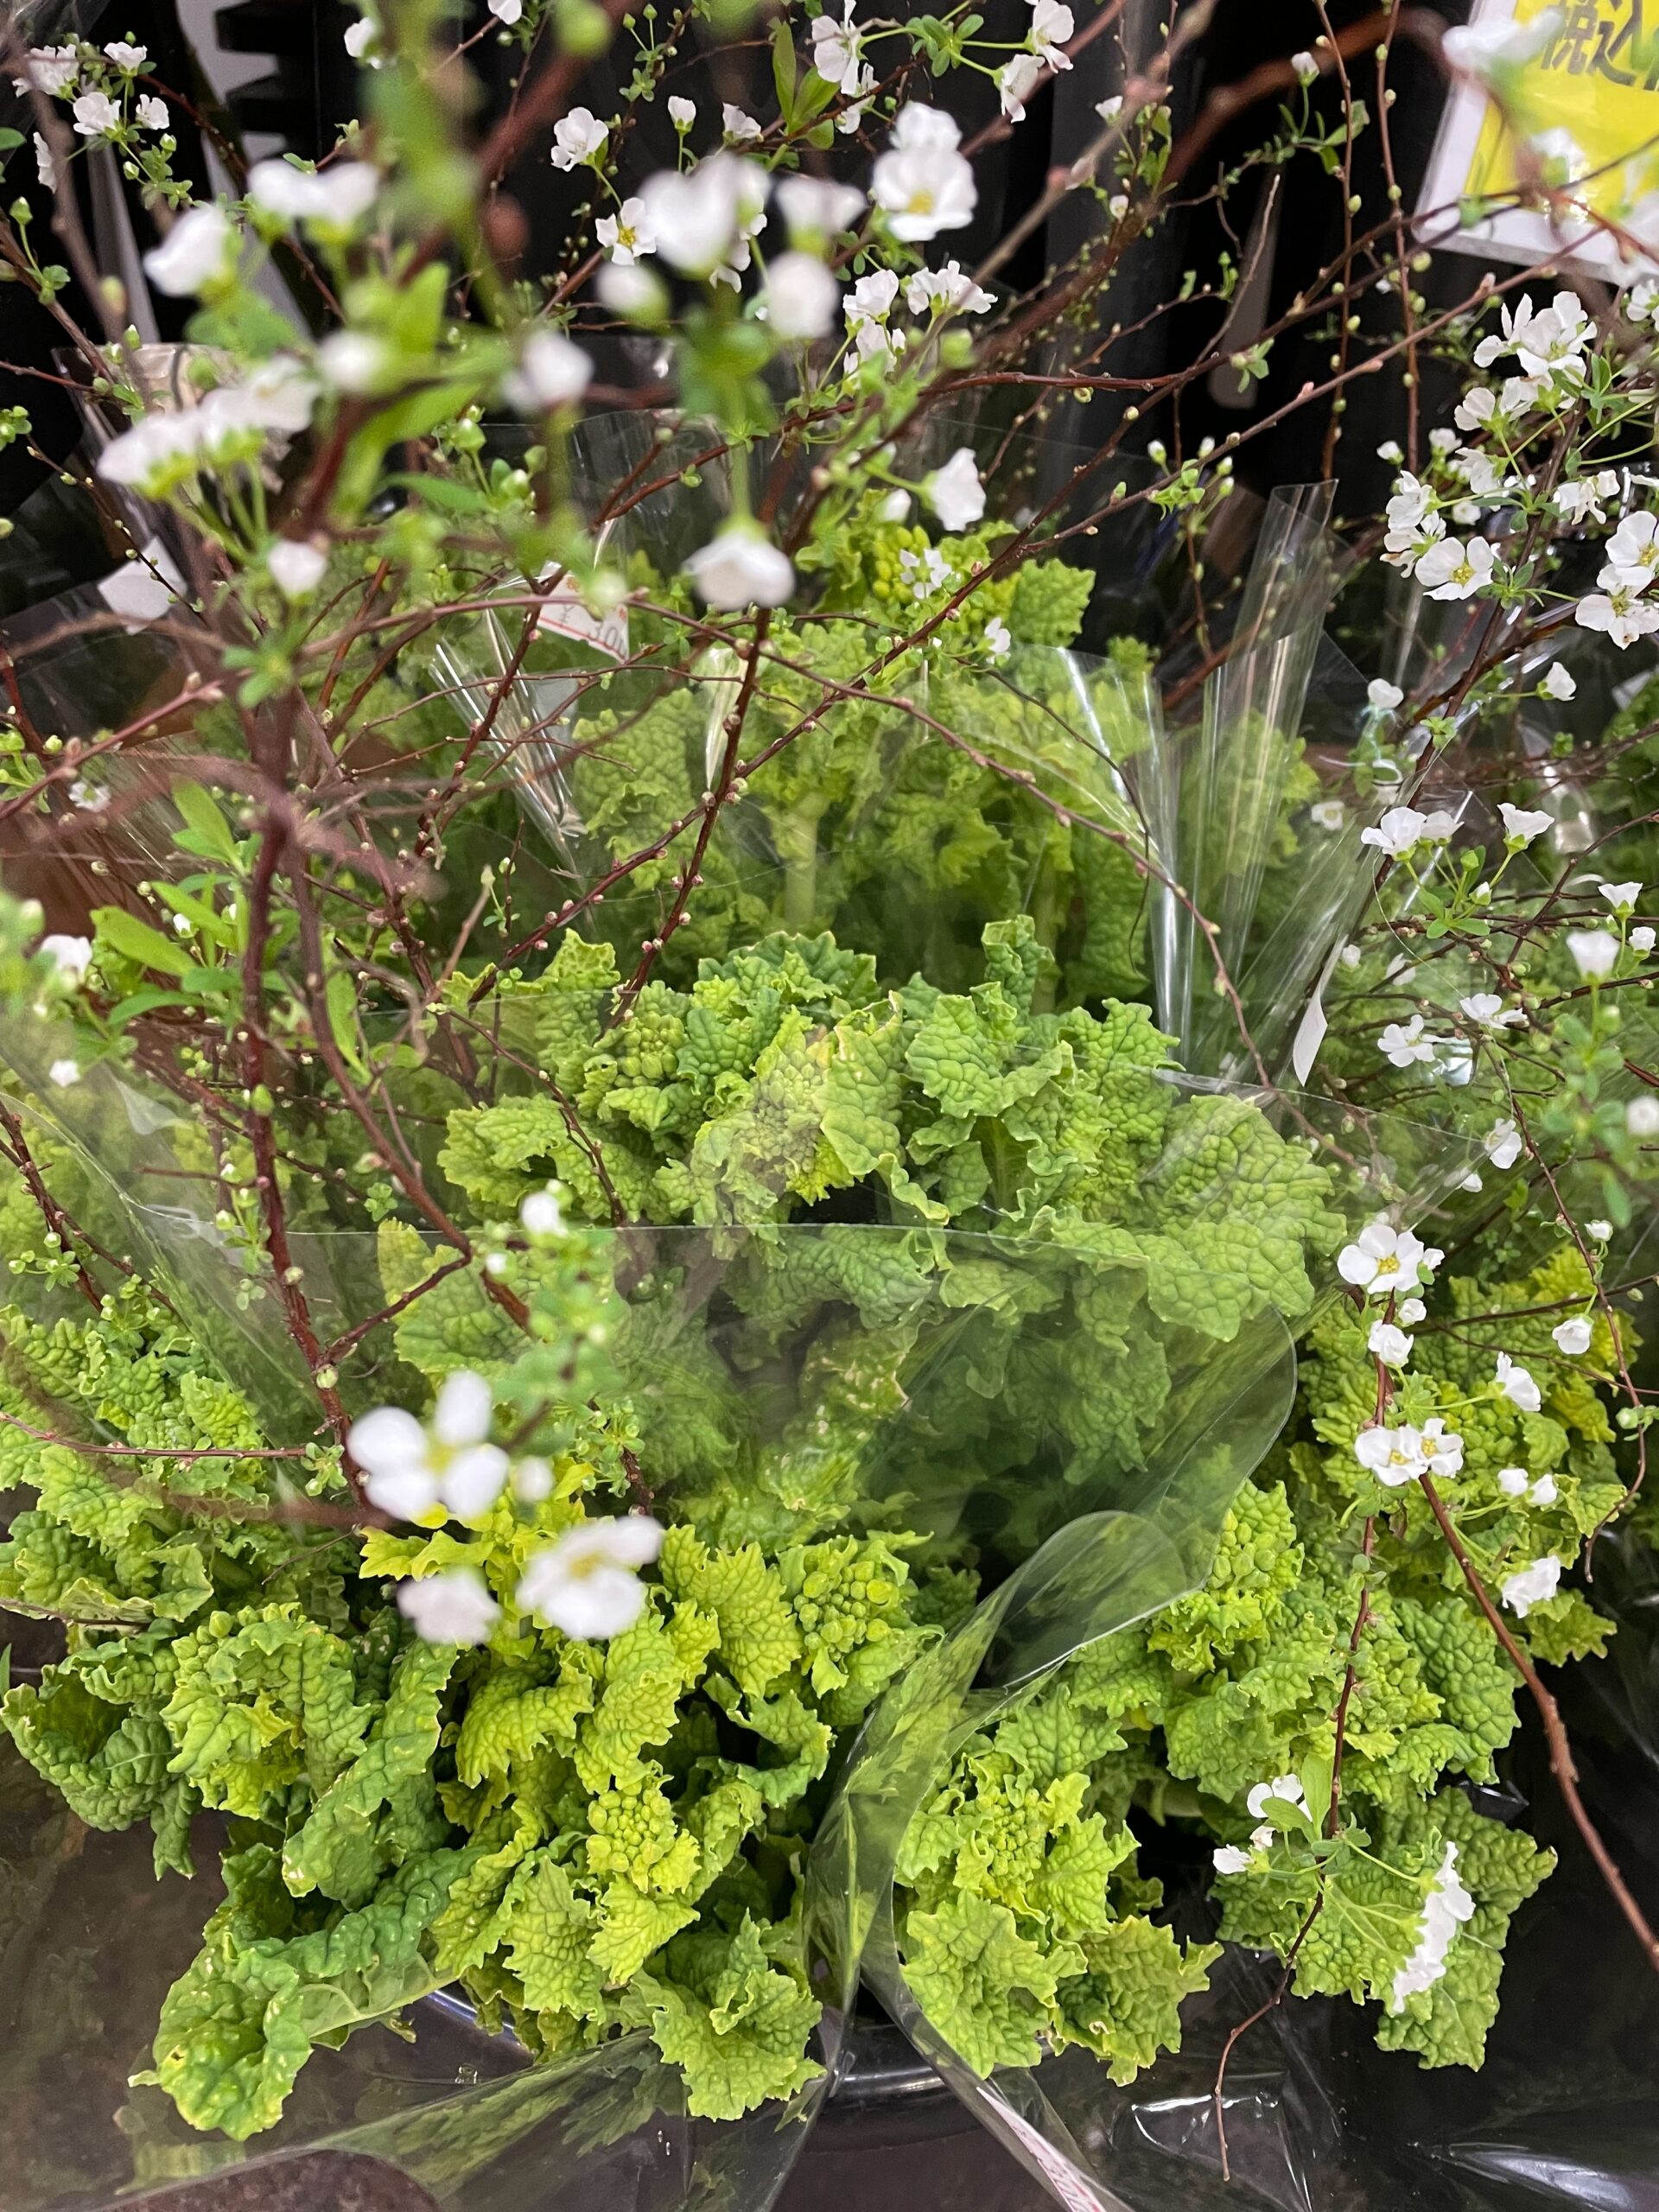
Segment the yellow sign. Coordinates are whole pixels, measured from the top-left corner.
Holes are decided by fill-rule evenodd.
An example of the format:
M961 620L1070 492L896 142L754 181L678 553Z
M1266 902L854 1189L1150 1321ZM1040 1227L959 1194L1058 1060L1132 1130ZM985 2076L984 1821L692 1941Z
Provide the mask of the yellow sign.
M1618 283L1659 273L1659 0L1499 0L1477 9L1466 33L1451 35L1447 48L1468 73L1453 92L1420 206L1416 228L1427 244L1518 261L1548 261L1591 271ZM1532 174L1562 194L1551 207L1535 195L1530 207L1517 202L1527 184L1519 144L1528 145ZM1490 98L1475 72L1493 87Z

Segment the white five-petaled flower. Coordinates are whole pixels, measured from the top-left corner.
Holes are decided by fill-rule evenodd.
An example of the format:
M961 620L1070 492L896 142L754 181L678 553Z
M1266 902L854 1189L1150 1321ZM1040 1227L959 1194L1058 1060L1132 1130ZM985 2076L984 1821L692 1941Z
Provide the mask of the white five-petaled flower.
M1391 713L1401 705L1404 696L1402 689L1382 678L1375 678L1367 686L1367 700L1370 707L1378 712Z
M383 1406L357 1420L346 1435L347 1451L364 1471L368 1501L400 1519L419 1521L441 1506L463 1520L476 1519L493 1505L507 1478L507 1453L488 1440L493 1414L492 1392L486 1378L463 1369L448 1376L439 1389L428 1425L404 1409Z
M1424 1471L1421 1432L1408 1423L1390 1428L1379 1423L1360 1429L1354 1441L1355 1459L1384 1486L1396 1489L1417 1479Z
M1007 120L1015 123L1024 121L1027 111L1025 104L1042 75L1043 63L1035 54L1023 53L1012 56L998 73L996 79L1001 111Z
M1547 379L1554 374L1575 383L1582 380L1585 367L1580 356L1594 333L1594 327L1576 295L1564 289L1556 294L1548 308L1535 311L1529 296L1524 296L1513 311L1506 302L1500 305L1501 334L1493 334L1480 341L1473 355L1477 367L1486 367L1507 352L1513 352L1526 377Z
M1507 1577L1502 1584L1500 1592L1503 1602L1520 1618L1524 1618L1533 1606L1550 1600L1556 1593L1563 1565L1560 1557L1548 1554Z
M1440 1047L1440 1040L1425 1033L1424 1017L1417 1013L1404 1024L1390 1023L1378 1034L1377 1049L1390 1064L1398 1069L1432 1063Z
M81 65L79 49L73 43L67 43L61 46L31 49L25 57L25 75L13 79L14 89L22 95L32 87L53 98L62 93L79 73Z
M72 113L75 132L90 138L108 136L121 128L122 115L119 105L105 93L94 91L81 94L73 102Z
M1505 1118L1496 1122L1483 1141L1484 1150L1494 1167L1503 1172L1513 1166L1524 1150L1523 1141L1514 1119Z
M924 496L948 531L963 531L983 517L987 497L970 448L963 446L953 452L947 463L925 478L922 488Z
M594 162L601 154L608 137L608 125L598 119L586 106L577 106L554 125L554 144L550 156L554 168L569 172L578 166Z
M1604 590L1621 584L1637 594L1642 593L1653 580L1659 562L1659 517L1649 511L1638 511L1624 517L1604 548L1605 563L1596 580Z
M1638 588L1624 582L1614 582L1611 587L1586 595L1578 601L1573 616L1577 626L1605 634L1615 647L1624 652L1639 638L1659 629L1659 606L1638 598Z
M1605 524L1605 502L1618 492L1620 480L1615 470L1601 470L1593 476L1567 480L1558 486L1554 499L1556 508L1571 524L1580 524L1587 518Z
M57 1087L67 1088L77 1084L80 1077L80 1067L73 1058L61 1058L52 1061L48 1071L49 1080Z
M1506 841L1519 848L1530 842L1554 825L1554 817L1545 810L1522 809L1505 802L1499 805Z
M367 60L371 67L380 67L380 62L374 51L378 42L378 28L372 20L365 16L349 26L342 36L346 53L354 60Z
M600 218L594 226L597 242L607 250L613 263L619 267L632 266L639 257L656 251L656 237L647 219L645 201L636 195L625 199L615 214Z
M913 315L931 312L985 314L995 303L992 294L979 287L953 258L937 271L924 270L912 274L904 289L906 303Z
M519 1208L520 1224L528 1235L538 1236L563 1235L565 1225L561 1203L561 1185L551 1182L542 1190L526 1194Z
M737 143L748 143L759 140L763 135L761 124L741 108L730 103L724 103L721 108L722 128L726 138Z
M1541 1394L1537 1382L1527 1369L1515 1362L1509 1354L1501 1351L1497 1355L1496 1382L1500 1393L1523 1413L1536 1414L1541 1409Z
M137 99L134 109L134 120L138 128L158 131L167 129L169 120L165 102L157 96L144 93Z
M1432 1988L1446 1974L1447 1954L1459 1927L1469 1921L1476 1910L1475 1900L1456 1872L1459 1846L1448 1840L1426 1897L1419 1936L1412 1954L1394 1975L1388 2009L1395 2014L1402 2011L1408 1997Z
M162 244L144 255L144 267L156 288L172 297L196 295L223 270L236 233L224 211L212 202L193 207L174 223Z
M53 960L59 972L71 982L78 983L85 977L91 962L92 950L91 940L82 936L53 933L43 938L37 950Z
M1408 1363L1414 1339L1410 1334L1393 1324L1379 1320L1373 1324L1368 1340L1368 1348L1374 1357L1386 1366L1401 1370Z
M430 1643L474 1646L486 1642L500 1617L500 1610L475 1570L462 1567L400 1583L396 1595L399 1611L410 1620L423 1640Z
M684 274L709 277L739 254L747 264L747 243L763 227L769 178L760 164L721 150L683 175L671 171L656 172L640 188L644 224L658 242L656 251Z
M1264 1816L1269 1799L1299 1808L1305 1815L1308 1809L1304 1786L1297 1774L1286 1773L1253 1785L1247 1795L1247 1808L1253 1818L1260 1820Z
M1600 895L1612 906L1616 912L1628 913L1633 910L1643 887L1640 881L1628 880L1617 883L1604 881L1599 883L1597 887Z
M1415 808L1402 806L1387 810L1376 825L1368 825L1361 833L1361 843L1381 851L1391 858L1403 857L1420 842L1444 842L1456 832L1456 817L1443 810L1426 815Z
M1631 949L1639 954L1645 955L1652 950L1659 935L1652 925L1644 925L1631 929L1629 935L1629 942Z
M856 98L866 89L861 60L859 28L854 21L854 0L844 0L839 20L830 8L813 19L810 26L814 71L848 98Z
M1412 1231L1396 1229L1380 1216L1362 1229L1356 1241L1344 1248L1338 1256L1338 1271L1343 1281L1377 1299L1415 1292L1422 1277L1431 1275L1445 1256L1440 1249L1427 1247ZM1421 1319L1421 1313L1406 1319Z
M284 160L270 159L256 163L248 175L248 196L261 208L287 221L318 222L340 230L353 227L374 204L381 181L374 165L362 161L337 163L321 170L307 170Z
M1592 1323L1586 1318L1580 1316L1565 1319L1552 1329L1552 1338L1557 1347L1565 1356L1580 1357L1590 1349L1592 1337Z
M1485 539L1446 537L1437 541L1418 557L1414 575L1431 599L1438 601L1458 601L1469 598L1491 582L1496 558L1492 546Z
M1248 1871L1253 1863L1254 1853L1238 1846L1223 1846L1216 1848L1213 1854L1214 1871L1219 1876L1236 1875Z
M685 569L700 596L712 607L731 611L755 605L772 607L785 603L794 587L794 573L788 557L754 525L734 518L685 563Z
M983 641L989 657L995 661L1005 659L1011 650L1013 640L1005 623L1000 616L994 616L988 621L983 634Z
M1608 976L1616 963L1619 950L1618 939L1607 931L1570 931L1565 933L1565 943L1581 978L1592 982Z
M575 1639L598 1639L623 1633L640 1618L646 1595L636 1571L659 1556L664 1531L650 1516L631 1515L619 1519L590 1521L565 1532L550 1548L531 1557L518 1587L518 1604Z
M513 403L525 412L544 412L576 404L585 393L593 373L593 361L585 351L556 331L537 330L524 342L518 370L504 381L504 388Z
M1521 1008L1505 1008L1500 995L1490 993L1477 993L1462 997L1459 1001L1460 1010L1466 1018L1480 1026L1497 1028L1522 1024L1527 1017Z
M148 53L145 47L122 41L107 43L103 49L104 55L122 73L129 75L136 73L143 67L148 59Z
M893 235L908 243L924 243L944 231L963 227L971 220L978 198L971 167L959 149L960 130L953 118L942 111L913 102L901 110L893 123L888 148L875 162L872 181L872 198L887 216Z
M524 0L486 0L489 10L503 25L511 28L522 20Z
M327 563L327 549L308 540L278 537L270 548L265 565L283 596L291 599L303 598L315 591L326 572Z
M1071 58L1060 49L1073 36L1075 26L1073 10L1064 0L1030 0L1033 10L1031 34L1034 52L1045 65L1059 72L1071 69Z
M834 324L841 298L840 287L830 269L815 254L793 249L773 260L767 270L761 299L766 318L775 335L785 340L811 340L823 336Z

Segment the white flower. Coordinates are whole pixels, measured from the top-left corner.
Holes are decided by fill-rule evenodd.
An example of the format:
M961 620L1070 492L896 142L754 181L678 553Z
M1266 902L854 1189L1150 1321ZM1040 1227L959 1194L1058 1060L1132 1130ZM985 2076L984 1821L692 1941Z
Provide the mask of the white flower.
M525 412L544 412L576 404L585 392L594 373L591 357L557 331L537 330L524 343L518 372L503 383L512 400Z
M1385 517L1389 528L1389 543L1392 550L1395 537L1405 538L1417 533L1428 516L1433 496L1428 487L1408 470L1395 479L1395 488L1386 506Z
M943 112L912 102L900 111L893 124L889 146L874 164L871 193L875 204L887 213L893 235L908 243L925 242L943 231L963 227L971 220L978 196L970 165L959 150L960 132L955 120Z
M1527 377L1545 379L1556 373L1575 382L1582 379L1583 365L1579 356L1593 334L1593 327L1575 294L1563 290L1556 294L1549 308L1535 312L1529 296L1524 296L1513 312L1506 302L1500 306L1501 336L1496 333L1481 340L1474 353L1475 365L1484 368L1507 351L1514 353Z
M429 1427L404 1409L384 1406L359 1418L346 1434L347 1451L365 1475L365 1491L370 1502L401 1520L422 1520L441 1506L461 1519L475 1519L487 1510L499 1494L508 1472L507 1453L487 1440L493 1410L489 1383L478 1374L462 1369L447 1377L438 1393Z
M1650 633L1659 626L1659 606L1640 601L1633 588L1623 583L1585 596L1578 601L1573 617L1578 626L1605 633L1618 649L1624 651L1638 638Z
M1389 439L1385 441L1376 448L1376 456L1389 464L1397 467L1403 462L1403 451L1396 440Z
M256 163L248 175L249 196L257 205L285 220L316 221L343 228L352 228L372 207L379 190L379 175L372 163L359 162L343 162L319 171L305 170L286 161L272 159Z
M1464 1453L1463 1439L1454 1433L1446 1433L1443 1417L1433 1416L1424 1423L1420 1433L1419 1449L1426 1472L1446 1477L1453 1476L1461 1471Z
M596 241L608 251L612 262L620 267L631 266L640 257L656 251L656 239L646 221L645 202L636 195L623 200L616 214L600 218L595 226Z
M713 608L734 611L753 605L773 607L785 603L794 587L794 571L787 556L752 524L734 519L684 564L699 595Z
M1001 112L1007 120L1017 123L1026 118L1025 103L1042 75L1043 66L1039 57L1032 54L1019 54L1013 56L1000 71L996 79Z
M171 297L195 295L223 270L236 233L222 209L209 202L192 208L174 223L162 244L144 255L144 269L157 289Z
M1270 1849L1277 1839L1277 1833L1269 1823L1262 1823L1251 1831L1249 1840L1254 1851L1263 1851Z
M793 237L829 238L853 226L866 205L864 194L855 188L797 173L779 179L775 194Z
M741 143L752 143L763 136L761 124L739 107L726 102L721 108L722 129L727 138Z
M1514 1166L1524 1150L1524 1144L1515 1121L1507 1118L1497 1122L1483 1141L1484 1148L1493 1166L1500 1171L1506 1171Z
M1414 1014L1405 1025L1396 1023L1387 1025L1377 1039L1377 1050L1396 1068L1404 1069L1414 1064L1432 1063L1439 1048L1440 1040L1424 1033L1424 1017Z
M1455 818L1443 810L1427 816L1414 808L1402 806L1388 810L1376 825L1366 827L1362 832L1361 843L1380 850L1390 857L1398 858L1410 852L1421 842L1443 842L1453 834L1456 827Z
M1630 1101L1625 1109L1625 1122L1629 1135L1639 1140L1659 1136L1659 1098L1645 1094Z
M353 395L372 395L392 366L394 357L385 340L369 332L341 329L332 333L317 349L317 365L328 382L343 392Z
M859 278L843 301L843 313L849 332L856 334L863 325L885 321L899 296L899 280L895 271L880 269Z
M1605 523L1605 501L1617 493L1620 483L1617 472L1603 469L1592 478L1568 480L1559 486L1554 498L1556 508L1571 524L1580 524L1588 518L1599 523Z
M1618 912L1630 912L1633 910L1641 894L1643 885L1638 881L1608 882L1603 881L1597 884L1599 892Z
M992 294L979 287L953 258L937 271L924 270L913 273L906 282L905 296L912 313L920 315L929 311L964 312L978 315L988 311L995 303Z
M1526 1018L1523 1010L1517 1008L1504 1009L1501 995L1491 993L1479 993L1460 998L1460 1010L1467 1019L1481 1026L1497 1028L1524 1023Z
M1457 428L1465 431L1473 431L1490 420L1496 409L1496 397L1489 387L1477 386L1468 391L1454 410L1453 421Z
M1459 1927L1470 1920L1475 1910L1475 1900L1455 1871L1459 1845L1449 1840L1445 1846L1441 1865L1433 1878L1426 1900L1419 1936L1412 1954L1394 1975L1388 2009L1394 2013L1402 2011L1408 1997L1432 1988L1445 1974L1447 1953Z
M603 1638L624 1632L640 1618L646 1595L635 1571L658 1558L665 1532L650 1516L632 1515L620 1519L592 1521L566 1531L551 1547L531 1558L518 1589L518 1604L574 1638Z
M1592 1343L1592 1331L1591 1321L1584 1317L1573 1317L1564 1320L1554 1327L1550 1334L1557 1347L1565 1356L1577 1357L1588 1351Z
M321 581L327 566L327 550L310 542L283 537L275 541L267 556L266 564L271 577L285 597L295 600L309 595Z
M963 531L982 518L985 512L986 496L970 448L957 448L945 465L930 474L922 484L923 495L948 531Z
M766 320L775 335L787 340L806 340L823 337L835 321L842 294L835 276L813 253L792 250L774 260L767 271L762 298Z
M550 156L553 166L565 172L595 160L604 149L608 135L608 125L599 121L587 107L579 105L556 123L554 129L554 145Z
M1396 1309L1400 1319L1407 1327L1413 1327L1423 1321L1427 1315L1427 1306L1420 1298L1406 1297L1400 1300Z
M1414 1340L1411 1335L1392 1324L1379 1320L1374 1324L1368 1338L1368 1348L1374 1357L1388 1367L1402 1369L1408 1362Z
M595 276L595 289L601 303L613 313L632 319L658 320L665 314L669 303L667 292L659 280L640 263L632 263L626 268L615 262L606 262Z
M1612 1230L1611 1223L1599 1219L1592 1219L1585 1224L1586 1233L1592 1241L1605 1243L1611 1239Z
M1418 559L1414 572L1417 582L1426 589L1429 597L1439 601L1468 599L1491 582L1495 559L1493 547L1484 539L1444 538L1432 545Z
M528 1194L522 1202L519 1210L519 1222L526 1233L531 1236L559 1236L563 1234L565 1224L560 1201L561 1185L550 1184L543 1190Z
M1329 832L1334 832L1341 830L1346 818L1345 810L1341 801L1333 798L1317 802L1311 805L1309 810L1310 818L1317 826Z
M1319 73L1319 65L1313 54L1306 49L1291 54L1290 63L1298 81L1306 86L1316 80Z
M1213 1854L1214 1870L1218 1876L1236 1875L1248 1871L1252 1864L1254 1855L1250 1851L1236 1846L1224 1846L1217 1848Z
M70 42L62 46L30 49L25 59L25 76L13 79L14 89L22 95L32 87L51 97L62 93L79 74L80 65L79 48Z
M1550 7L1522 23L1507 16L1445 29L1441 40L1442 53L1450 66L1472 74L1486 76L1495 67L1531 60L1554 35L1562 22L1560 8Z
M1548 1554L1506 1578L1501 1586L1502 1601L1520 1618L1524 1618L1533 1606L1554 1599L1559 1585L1562 1564L1558 1555Z
M679 96L671 96L667 102L667 111L677 131L683 133L690 129L695 123L697 112L696 103L690 99Z
M134 119L139 128L159 131L167 129L169 120L165 102L155 95L145 94L139 97L135 103Z
M79 96L73 104L72 112L74 130L78 134L90 137L107 136L121 127L121 111L118 104L104 92L90 92Z
M90 964L92 949L91 941L86 937L54 933L42 938L38 951L54 960L59 972L69 982L78 983L84 978Z
M1518 848L1526 845L1553 827L1554 817L1545 810L1522 809L1508 803L1500 803L1499 809L1507 841Z
M1252 1786L1247 1796L1247 1808L1251 1816L1259 1820L1264 1815L1268 1800L1273 1799L1299 1808L1305 1813L1308 1810L1304 1787L1299 1777L1293 1773L1287 1773Z
M1653 950L1657 933L1652 925L1640 925L1630 930L1629 936L1630 946L1637 953L1644 955Z
M684 175L661 170L647 180L640 191L645 226L658 241L657 251L682 273L708 277L725 262L739 241L754 236L763 223L768 178L759 165L728 152L717 153Z
M76 1060L72 1058L64 1058L53 1060L48 1070L49 1079L56 1087L67 1088L78 1083L80 1077L80 1069Z
M1531 136L1529 144L1539 161L1545 183L1559 188L1581 182L1589 172L1590 163L1583 148L1567 128L1559 125Z
M901 490L893 490L886 494L879 503L876 512L878 521L889 523L901 523L908 520L913 504L910 493ZM990 632L988 624L987 635Z
M1035 54L1043 64L1057 71L1067 71L1072 67L1071 57L1060 50L1074 34L1073 10L1062 0L1032 0L1033 14L1031 33Z
M811 22L810 33L813 43L813 67L817 73L850 99L865 90L861 66L860 32L853 19L854 0L844 0L840 21L827 9Z
M523 0L487 0L488 10L505 26L512 27L521 20L523 14Z
M1379 1299L1417 1290L1421 1277L1431 1275L1445 1255L1437 1248L1427 1248L1412 1231L1396 1230L1380 1216L1362 1230L1356 1242L1344 1248L1338 1256L1338 1270L1343 1281ZM1407 1319L1421 1319L1421 1312Z
M143 67L148 59L147 49L143 47L118 40L105 45L103 49L104 54L121 73L133 75Z
M1557 662L1551 664L1541 679L1540 688L1544 695L1560 701L1571 700L1576 694L1576 680L1562 664Z
M103 812L110 804L110 794L92 785L86 778L76 778L70 786L69 795L72 804L79 810L92 813Z
M1385 1487L1402 1487L1417 1479L1425 1470L1420 1431L1408 1424L1392 1429L1378 1425L1362 1429L1356 1437L1354 1449L1357 1460Z
M477 1572L464 1567L399 1583L397 1596L398 1608L424 1642L473 1647L486 1641L501 1612Z
M1643 510L1624 517L1604 548L1605 565L1597 579L1604 589L1620 583L1638 594L1651 582L1659 562L1659 516Z
M348 54L354 60L367 60L371 67L379 67L381 64L372 53L378 41L378 26L369 18L364 17L348 27L343 36L343 43Z
M41 133L36 130L32 135L37 169L37 180L41 185L54 192L57 191L59 181L56 164L48 143Z
M1617 961L1619 949L1618 938L1605 931L1568 931L1565 937L1566 944L1582 979L1599 980L1609 975Z
M987 623L983 635L983 640L988 652L994 660L1001 661L1007 657L1012 646L1011 635L1001 617L996 615Z
M1496 1382L1500 1393L1523 1413L1536 1414L1541 1409L1541 1394L1536 1382L1528 1370L1514 1362L1510 1354L1500 1352L1497 1355Z
M1536 1506L1546 1507L1555 1503L1559 1497L1558 1488L1553 1475L1545 1473L1532 1485L1529 1494L1529 1502Z
M1530 1478L1527 1469L1517 1466L1511 1466L1499 1471L1496 1478L1500 1491L1509 1497L1522 1497L1527 1492Z
M1401 688L1381 678L1376 678L1370 683L1367 689L1368 706L1379 712L1390 713L1401 705L1404 695Z

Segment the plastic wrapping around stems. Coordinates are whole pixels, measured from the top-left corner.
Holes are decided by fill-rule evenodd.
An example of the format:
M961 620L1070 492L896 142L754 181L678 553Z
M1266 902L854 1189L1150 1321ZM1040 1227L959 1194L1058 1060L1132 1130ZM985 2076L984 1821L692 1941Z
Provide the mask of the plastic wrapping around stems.
M1323 484L1274 493L1262 524L1228 658L1205 683L1201 728L1183 741L1179 752L1179 877L1212 937L1215 951L1230 975L1242 963L1269 851L1280 828L1282 803L1331 587L1331 564L1324 545L1333 489ZM1214 958L1198 947L1193 912L1184 906L1174 920L1173 959L1159 977L1159 1010L1162 1025L1179 1039L1185 1065L1208 1067L1221 1057L1220 1037L1236 1027L1232 1009L1214 991Z

